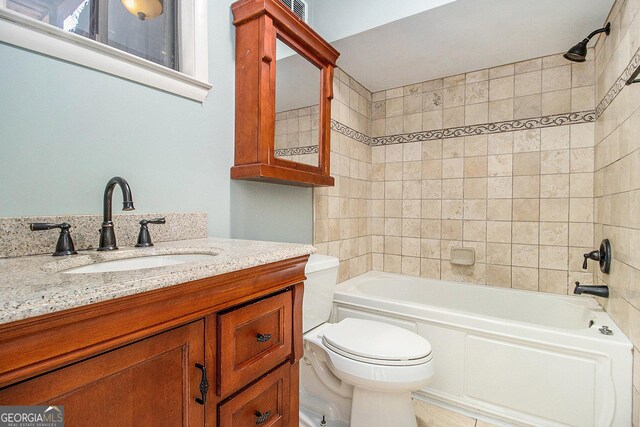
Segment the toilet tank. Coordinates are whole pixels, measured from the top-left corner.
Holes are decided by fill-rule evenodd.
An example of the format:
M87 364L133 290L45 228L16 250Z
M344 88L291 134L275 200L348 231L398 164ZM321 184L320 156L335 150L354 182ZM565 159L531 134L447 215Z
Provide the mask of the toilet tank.
M305 269L305 274L307 279L304 283L303 310L303 332L307 332L317 326L328 321L331 313L333 299L337 278L339 264L339 260L334 257L323 255L311 254Z

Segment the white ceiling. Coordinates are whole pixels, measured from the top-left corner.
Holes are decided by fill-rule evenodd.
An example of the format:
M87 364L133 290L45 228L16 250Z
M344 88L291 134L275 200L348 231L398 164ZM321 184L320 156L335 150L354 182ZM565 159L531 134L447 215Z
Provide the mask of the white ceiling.
M594 30L604 24L614 0L458 0L337 40L327 40L342 53L337 64L371 91L376 91L557 53L564 52ZM321 14L316 11L322 8L323 0L314 0L314 25L322 35ZM397 6L397 2L386 2L390 8Z
M603 26L614 0L405 0L401 3L384 0L309 0L312 17L311 26L341 53L337 65L373 92L548 55L564 52L584 38L592 31ZM286 83L278 82L278 111L303 107L317 103L317 93L302 89L309 78L300 73L302 66L298 57L281 58L289 53L279 48L278 77L285 76ZM589 46L596 44L594 39Z

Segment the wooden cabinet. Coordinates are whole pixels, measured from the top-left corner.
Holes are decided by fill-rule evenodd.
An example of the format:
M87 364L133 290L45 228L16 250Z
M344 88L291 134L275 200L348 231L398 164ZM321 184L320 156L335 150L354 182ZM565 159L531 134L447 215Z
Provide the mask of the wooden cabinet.
M233 3L232 8L236 30L236 70L235 159L230 178L281 183L302 186L333 186L334 180L330 175L330 136L331 102L333 95L333 72L339 53L278 0L241 0ZM286 45L285 49L299 55L300 61L317 70L317 85L319 92L312 102L318 111L318 133L311 145L297 148L317 151L317 160L314 165L275 156L276 82L278 78L276 45L278 40Z
M157 335L34 378L0 390L0 405L42 405L65 406L65 425L74 426L176 426L203 425L205 416L204 408L191 397L200 395L201 371L194 365L204 363L204 321L198 321Z
M66 426L200 426L254 425L275 426L298 426L298 361L302 355L302 283L307 256L276 263L43 316L0 325L0 405L64 405Z

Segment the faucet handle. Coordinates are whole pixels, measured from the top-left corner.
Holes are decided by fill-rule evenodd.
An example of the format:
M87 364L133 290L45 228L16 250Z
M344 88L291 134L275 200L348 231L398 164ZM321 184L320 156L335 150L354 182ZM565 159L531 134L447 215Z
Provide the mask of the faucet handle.
M144 219L139 222L141 226L144 226L148 224L165 224L166 222L165 216L161 218L148 219Z
M140 221L140 230L136 247L149 247L153 245L149 231L147 225L150 224L164 224L167 222L163 216L162 218L144 219Z
M56 256L63 256L77 254L69 231L71 227L71 225L65 222L59 224L49 223L30 223L30 231L44 231L59 228L61 231L57 242L55 252L51 255Z

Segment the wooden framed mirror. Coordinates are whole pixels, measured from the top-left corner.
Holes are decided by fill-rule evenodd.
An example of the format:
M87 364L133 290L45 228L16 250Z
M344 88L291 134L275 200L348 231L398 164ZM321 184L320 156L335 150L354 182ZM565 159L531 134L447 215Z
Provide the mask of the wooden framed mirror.
M239 0L232 5L236 30L236 80L235 159L230 178L272 182L304 186L333 186L334 180L330 175L330 136L331 102L333 95L333 72L339 53L318 35L279 0Z

